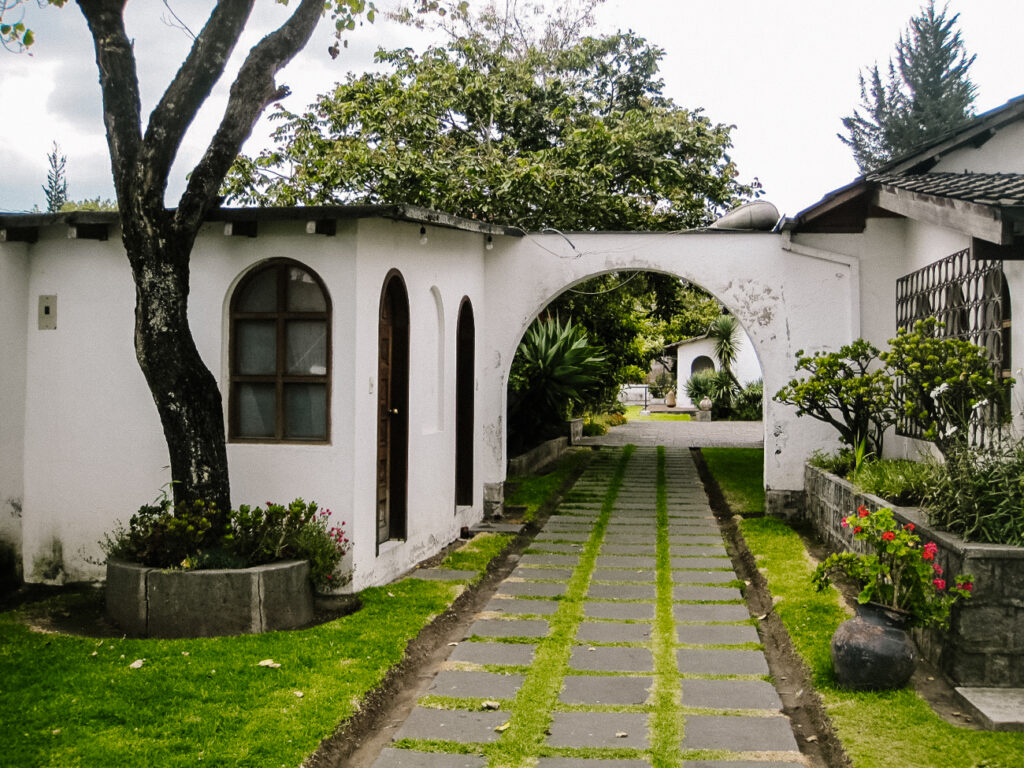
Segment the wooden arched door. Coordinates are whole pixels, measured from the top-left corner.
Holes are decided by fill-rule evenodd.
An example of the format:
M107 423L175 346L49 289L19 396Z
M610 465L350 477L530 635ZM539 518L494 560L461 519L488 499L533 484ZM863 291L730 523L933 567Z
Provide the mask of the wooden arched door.
M392 539L405 539L407 532L408 404L409 400L409 307L407 291L400 273L393 269L385 280L380 302L378 347L379 351L377 386L377 405L378 409L376 469L377 501L377 545Z
M455 462L456 473L455 482L455 500L457 505L469 505L473 504L474 426L475 373L475 325L472 306L469 298L464 298L460 307L457 327L456 350L456 414L455 435L456 439Z

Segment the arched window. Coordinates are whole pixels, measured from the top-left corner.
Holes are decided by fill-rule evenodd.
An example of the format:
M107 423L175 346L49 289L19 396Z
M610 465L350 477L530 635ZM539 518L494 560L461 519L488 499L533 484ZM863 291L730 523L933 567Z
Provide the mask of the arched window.
M714 372L715 368L713 360L709 357L704 355L700 355L693 360L691 366L691 375L694 375L708 371Z
M263 442L327 442L329 438L330 344L331 311L328 295L319 277L302 265L290 260L281 259L271 261L249 273L239 284L232 297L230 339L231 383L229 418L229 433L232 440Z

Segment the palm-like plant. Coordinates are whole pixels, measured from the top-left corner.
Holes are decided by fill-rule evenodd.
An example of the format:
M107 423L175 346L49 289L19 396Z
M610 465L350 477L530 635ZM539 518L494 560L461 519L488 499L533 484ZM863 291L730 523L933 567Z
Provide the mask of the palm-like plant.
M714 342L714 353L719 363L721 370L727 373L733 384L734 391L738 391L742 388L740 384L732 370L742 346L742 337L740 325L734 316L722 314L709 325L708 335Z

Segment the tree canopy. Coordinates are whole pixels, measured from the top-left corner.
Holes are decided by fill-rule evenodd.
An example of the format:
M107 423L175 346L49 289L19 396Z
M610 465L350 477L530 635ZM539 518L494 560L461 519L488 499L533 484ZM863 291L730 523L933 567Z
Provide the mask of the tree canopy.
M968 74L976 56L968 54L956 24L959 14L947 17L947 7L937 12L934 0L930 0L920 13L912 18L896 45L896 59L889 61L887 83L876 65L860 75L861 106L841 121L848 134L838 137L853 150L854 157L861 171L866 173L961 124L972 116L976 89Z
M417 54L408 49L377 52L386 72L351 76L301 114L278 107L274 147L254 158L239 157L223 189L230 200L259 204L406 203L525 228L668 230L704 225L753 191L737 180L737 171L729 156L730 126L714 123L699 111L682 108L663 95L658 70L663 51L631 33L579 38L558 47L468 31L464 36Z

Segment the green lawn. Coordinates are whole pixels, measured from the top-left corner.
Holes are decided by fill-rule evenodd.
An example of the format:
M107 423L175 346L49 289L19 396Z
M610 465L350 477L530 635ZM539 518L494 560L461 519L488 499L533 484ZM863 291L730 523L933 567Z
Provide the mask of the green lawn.
M642 413L642 406L638 405L632 405L626 407L626 416L628 421L638 421L642 422L653 421L691 421L690 414L681 412L675 413Z
M716 479L730 507L734 513L742 515L759 515L765 512L765 500L763 470L763 450L752 448L703 448L701 451L709 469Z

